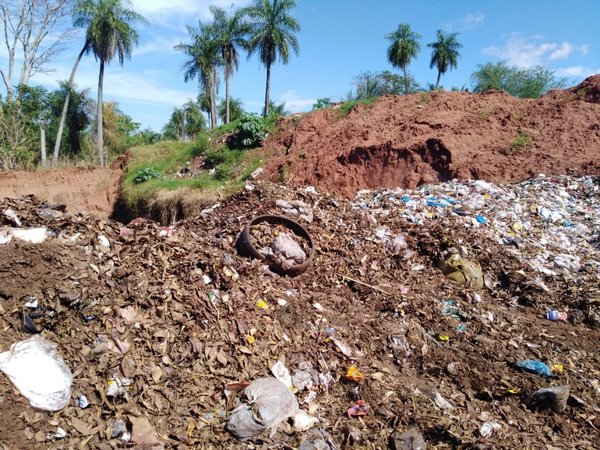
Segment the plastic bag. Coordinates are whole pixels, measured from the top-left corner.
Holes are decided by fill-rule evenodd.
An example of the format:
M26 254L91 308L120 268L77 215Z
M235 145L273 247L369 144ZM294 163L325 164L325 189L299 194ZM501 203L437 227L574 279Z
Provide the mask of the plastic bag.
M24 396L30 401L31 405L37 408L50 411L57 411L65 407L70 402L72 378L72 373L62 358L56 351L56 344L45 340L38 334L28 339L13 344L9 351L0 354L0 370L5 373L20 392Z
M297 264L302 264L306 259L306 253L302 249L300 245L292 238L287 234L282 232L278 234L274 241L272 245L272 249L275 254L279 254L283 255L286 259L291 260Z
M226 429L239 439L244 440L250 439L258 435L267 429L271 430L270 437L273 437L281 423L289 418L293 417L298 413L299 407L296 397L291 392L282 382L274 378L261 378L254 381L243 390L242 402L232 412L226 424Z

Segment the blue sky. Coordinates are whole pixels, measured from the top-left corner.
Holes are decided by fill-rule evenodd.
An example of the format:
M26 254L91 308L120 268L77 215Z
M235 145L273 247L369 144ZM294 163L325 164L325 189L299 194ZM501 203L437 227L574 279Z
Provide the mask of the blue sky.
M592 74L600 73L600 0L430 0L426 1L390 0L298 0L294 14L302 28L298 36L301 48L300 56L291 58L289 65L276 64L272 71L272 98L278 102L286 101L287 111L308 111L316 99L326 97L341 100L352 87L352 79L362 71L394 70L386 58L387 41L384 35L395 30L400 23L409 23L421 36L421 52L408 69L421 85L435 82L436 71L429 68L430 50L426 44L435 40L437 29L459 33L458 39L463 45L457 69L447 73L440 81L445 88L469 86L469 77L478 64L503 60L520 67L545 66L575 84ZM115 61L108 67L105 77L105 100L117 100L121 109L142 125L160 131L173 108L198 95L198 82L185 83L181 69L186 57L173 49L174 44L189 40L185 27L209 19L208 6L213 3L226 8L248 5L248 0L132 0L133 8L147 17L150 23L140 29L140 44L122 69ZM246 110L260 112L264 97L265 71L256 58L244 59L232 80L232 95L242 100ZM83 41L80 33L65 52L51 65L53 72L36 76L33 81L51 88L57 87L57 80L67 79L73 62ZM88 55L80 66L76 78L79 87L89 88L95 97L99 64ZM224 97L224 85L219 94Z

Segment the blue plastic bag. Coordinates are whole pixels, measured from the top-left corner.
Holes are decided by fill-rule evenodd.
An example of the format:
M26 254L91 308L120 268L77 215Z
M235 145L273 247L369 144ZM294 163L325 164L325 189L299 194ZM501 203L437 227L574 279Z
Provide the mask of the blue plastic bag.
M544 363L540 361L534 360L529 360L529 359L517 363L515 367L525 370L529 372L536 373L542 376L547 377L551 377L552 373L551 369Z

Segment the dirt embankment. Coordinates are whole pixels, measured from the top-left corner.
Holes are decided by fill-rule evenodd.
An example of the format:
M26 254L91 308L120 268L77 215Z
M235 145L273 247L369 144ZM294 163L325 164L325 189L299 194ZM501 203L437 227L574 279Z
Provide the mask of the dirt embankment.
M34 172L18 171L0 172L0 197L16 198L28 195L34 195L40 199L52 204L65 204L68 210L72 212L85 212L103 217L108 217L113 215L120 193L120 184L123 174L120 161L108 168L90 167L73 167Z
M516 182L540 173L555 174L565 173L600 174L600 74L571 89L553 91L539 99L519 99L498 91L476 94L465 92L440 92L422 93L406 96L386 96L371 105L358 105L343 117L339 109L331 108L310 113L300 121L293 118L286 121L282 130L267 141L265 147L276 151L277 156L267 163L265 177L272 180L285 179L295 185L311 185L328 192L349 196L364 188L396 187L413 188L420 185L457 178L464 179L482 179L498 182Z

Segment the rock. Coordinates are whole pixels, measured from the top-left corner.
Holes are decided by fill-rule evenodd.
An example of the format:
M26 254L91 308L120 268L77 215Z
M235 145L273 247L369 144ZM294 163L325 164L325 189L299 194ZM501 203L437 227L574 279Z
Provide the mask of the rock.
M529 396L525 398L524 403L531 409L551 409L556 412L561 412L566 408L570 393L570 388L567 384L562 386L551 387L538 390Z

